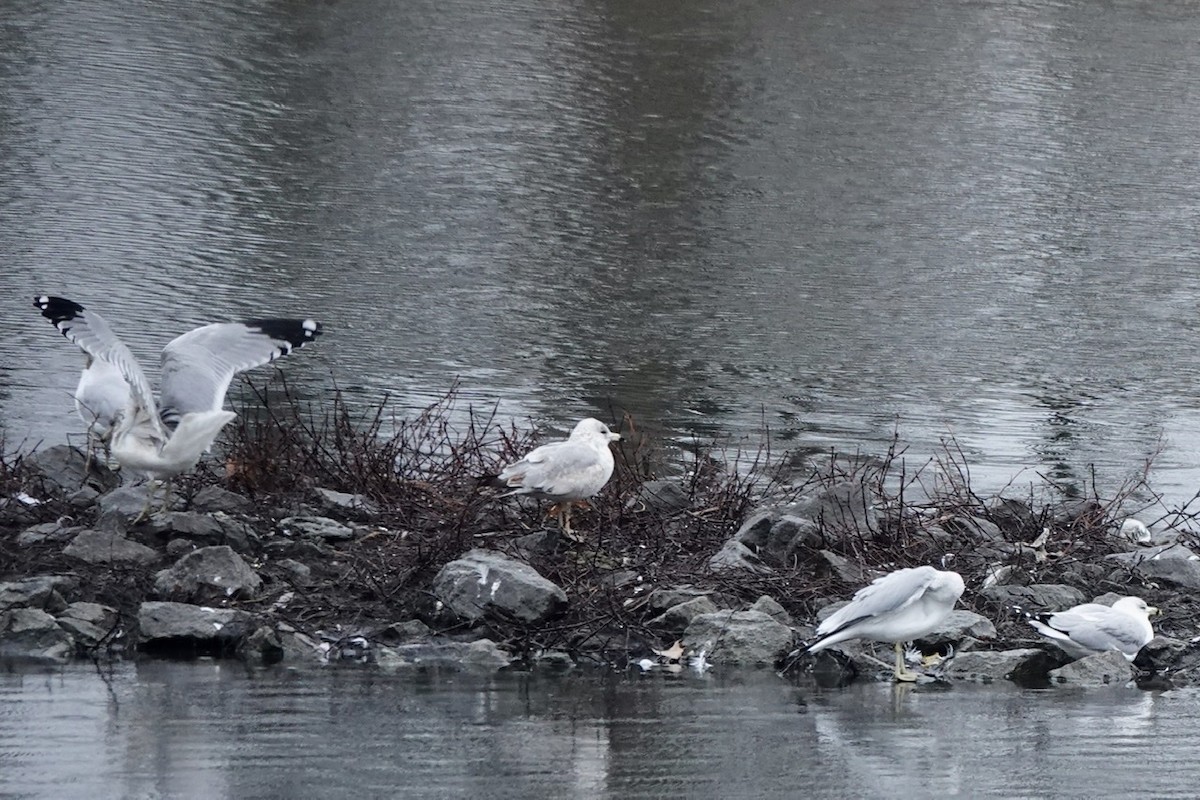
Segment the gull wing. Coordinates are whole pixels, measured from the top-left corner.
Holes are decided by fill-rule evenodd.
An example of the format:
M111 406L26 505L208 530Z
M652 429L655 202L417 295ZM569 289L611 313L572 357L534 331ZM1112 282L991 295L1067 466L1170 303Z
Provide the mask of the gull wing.
M602 486L607 477L603 454L591 445L572 441L550 443L537 448L518 461L506 467L497 478L505 485L515 489L508 494L520 493L541 494L551 498L558 497L586 496L594 493L596 483Z
M89 355L114 365L119 369L130 387L132 408L126 412L137 415L145 414L154 420L158 426L156 406L149 382L139 363L127 346L120 340L101 316L79 304L61 297L49 296L39 296L34 302L44 316L51 321L62 334Z
M174 339L163 349L161 359L162 371L160 396L163 420L173 428L185 413L221 411L227 390L234 375L275 360L310 342L322 333L322 326L312 319L262 319L235 323L216 323L197 328Z
M823 638L833 635L862 620L896 612L918 601L938 577L938 571L931 567L922 567L901 569L878 578L855 594L849 603L836 611L818 626L816 633Z

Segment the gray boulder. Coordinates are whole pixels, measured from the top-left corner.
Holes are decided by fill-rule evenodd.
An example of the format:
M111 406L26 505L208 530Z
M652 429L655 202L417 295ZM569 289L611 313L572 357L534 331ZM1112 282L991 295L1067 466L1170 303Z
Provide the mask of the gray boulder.
M90 602L77 602L72 604L57 615L57 624L72 635L78 648L87 649L94 648L107 638L115 634L118 620L118 612L110 607Z
M1133 552L1113 554L1106 557L1108 561L1114 562L1132 570L1145 580L1164 582L1184 589L1193 590L1200 589L1200 558L1193 551L1181 544L1168 544L1141 549Z
M770 568L761 562L757 554L745 544L735 539L729 539L719 551L710 558L708 566L712 571L735 570L743 570L751 572L769 572Z
M86 454L77 448L63 444L33 453L23 461L23 465L30 469L42 482L44 489L51 492L62 494L74 492L87 483L100 490L108 489L118 485L119 477L97 459L93 458L89 470L85 473Z
M29 608L16 608L0 613L0 659L8 659L53 662L66 662L74 652L74 642L69 634L59 626L54 617L41 609Z
M678 604L668 609L661 614L647 621L646 626L652 629L663 631L673 636L681 635L694 618L702 614L710 614L718 611L718 607L706 596L700 596Z
M186 554L171 567L159 572L155 579L155 590L161 597L179 602L192 602L196 603L217 602L232 598L245 598L254 596L262 588L262 579L241 557L228 546L222 545L202 548Z
M1025 610L1048 611L1064 610L1078 604L1085 602L1085 597L1081 591L1070 586L1059 584L1035 584L1028 586L1006 585L994 585L981 590L980 595L1003 607L1018 606Z
M293 516L279 520L278 527L279 531L285 535L303 538L328 541L353 539L356 535L353 529L335 520L326 517L314 516Z
M65 526L58 522L48 522L31 526L22 531L17 537L16 542L19 546L24 547L44 543L66 543L84 529L82 526Z
M707 660L713 663L773 665L792 650L794 642L792 629L762 611L721 611L696 616L684 631L683 642L687 650L694 653L705 652Z
M364 495L347 493L324 488L316 488L314 491L319 502L325 510L337 513L350 513L361 519L369 520L379 516L379 510L376 504Z
M95 530L84 530L63 550L63 554L92 564L109 563L124 563L147 564L157 560L160 555L153 549L128 539L118 533Z
M782 624L791 626L793 621L789 613L773 598L768 595L761 595L749 609L753 611L760 611L767 614Z
M195 494L191 501L191 510L198 512L207 513L220 512L232 515L251 514L256 509L253 501L239 494L230 491L218 486L211 485L203 488Z
M146 506L150 488L148 482L136 485L121 486L101 495L96 501L99 509L99 515L97 525L101 530L124 532L132 520L140 515Z
M493 614L504 619L514 619L529 624L539 624L563 613L568 605L568 598L562 589L542 576L530 566L495 552L477 549L445 565L433 580L433 592L438 601L459 617L474 623Z
M791 563L802 549L817 547L823 542L820 524L816 519L771 509L757 512L746 519L738 531L712 560L710 566L768 571L759 561L774 565L783 565ZM801 501L800 508L808 511L812 510L807 501Z
M0 584L0 612L17 607L29 607L43 609L55 614L68 606L62 594L73 592L78 586L78 579L71 576L44 575L26 578Z
M702 597L706 597L722 608L725 604L720 596L715 598L712 591L689 585L680 586L654 589L647 598L647 613L651 615L658 615L679 604Z
M664 514L671 514L689 508L691 501L687 492L678 481L665 479L645 481L639 488L637 497L629 502L642 506L653 513Z
M237 609L218 609L173 602L146 601L142 603L138 611L139 643L149 649L181 648L209 652L234 650L257 626L252 615Z
M997 632L995 625L987 618L968 610L956 609L949 614L935 630L918 638L922 643L934 645L948 642L954 644L969 638L975 640L996 638Z
M1094 687L1108 685L1124 686L1134 677L1131 665L1120 651L1106 651L1077 660L1049 672L1052 684L1079 687Z
M958 653L946 669L946 674L950 679L981 683L990 683L1002 680L1012 680L1019 683L1034 681L1044 676L1049 668L1058 664L1056 660L1049 659L1045 651L1037 648L1023 648L1003 651L969 651Z

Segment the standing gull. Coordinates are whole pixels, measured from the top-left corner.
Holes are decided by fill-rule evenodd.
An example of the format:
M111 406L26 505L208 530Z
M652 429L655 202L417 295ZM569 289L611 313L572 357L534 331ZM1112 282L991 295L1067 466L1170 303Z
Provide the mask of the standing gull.
M550 513L556 513L561 530L567 535L573 537L570 518L572 504L595 496L610 478L614 469L614 459L608 443L622 439L619 434L611 432L607 425L594 418L585 418L576 424L567 440L550 443L536 448L519 460L505 467L496 478L500 484L513 490L502 495L526 494L553 501Z
M1119 650L1131 663L1143 646L1153 638L1154 634L1149 618L1159 610L1151 607L1141 597L1127 596L1119 599L1110 606L1094 603L1078 605L1065 611L1036 614L1028 619L1031 625L1070 656L1075 659L1111 650Z
M823 621L816 630L817 639L796 652L814 653L841 642L859 638L893 643L895 651L895 678L899 681L915 681L918 676L907 669L904 663L902 643L931 632L947 617L964 590L964 581L957 572L936 570L931 565L897 570L879 578L857 592L850 601Z
M161 411L139 362L101 316L72 301L52 296L40 296L33 302L64 336L84 350L92 364L86 372L93 372L99 362L115 368L95 372L88 378L89 390L117 398L124 391L124 404L109 422L112 454L122 466L165 481L194 467L221 429L237 415L223 409L226 392L234 374L268 363L315 339L322 331L320 324L310 319L264 319L206 325L176 337L164 347L161 357ZM148 493L147 504L139 520L149 512L153 493ZM165 507L170 483L163 498Z

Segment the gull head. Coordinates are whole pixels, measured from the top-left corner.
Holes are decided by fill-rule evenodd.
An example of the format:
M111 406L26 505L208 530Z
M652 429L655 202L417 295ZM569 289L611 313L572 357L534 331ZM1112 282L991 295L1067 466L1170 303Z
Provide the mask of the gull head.
M1112 604L1112 608L1126 613L1147 618L1161 613L1159 609L1148 605L1142 598L1134 596L1127 596L1119 599Z
M569 437L573 440L584 439L599 439L605 442L622 441L620 434L612 432L606 424L594 418L585 418L576 424Z

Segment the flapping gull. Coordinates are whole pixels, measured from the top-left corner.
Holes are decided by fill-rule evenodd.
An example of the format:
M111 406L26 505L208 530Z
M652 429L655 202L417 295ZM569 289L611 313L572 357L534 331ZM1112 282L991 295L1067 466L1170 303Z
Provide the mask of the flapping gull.
M567 440L542 445L502 470L496 479L501 485L513 489L503 495L526 494L553 501L552 512L557 514L559 524L564 533L571 536L570 516L572 503L585 500L597 494L611 476L614 469L614 459L608 443L622 439L619 434L611 432L607 425L594 418L586 418L577 423Z
M1039 632L1075 659L1110 650L1119 650L1131 663L1143 646L1153 638L1154 634L1149 618L1159 610L1151 607L1140 597L1128 596L1115 601L1111 606L1095 603L1082 604L1060 612L1044 613L1031 616L1028 621Z
M112 454L122 466L158 479L169 479L192 468L223 427L237 415L222 409L227 389L235 374L267 363L313 340L323 329L314 320L264 319L235 323L214 323L190 331L168 342L161 355L161 413L139 362L98 313L60 297L40 296L33 304L69 339L85 351L91 363L85 374L90 392L106 392L114 398L124 391L124 404L109 422ZM89 393L80 403L96 402ZM96 368L100 362L116 369Z
M857 592L850 601L823 621L816 630L818 639L796 652L818 652L837 643L858 638L893 643L895 651L895 679L901 681L915 681L918 675L908 670L904 663L902 643L931 632L948 616L964 590L964 581L958 573L923 566L897 570L879 578Z

